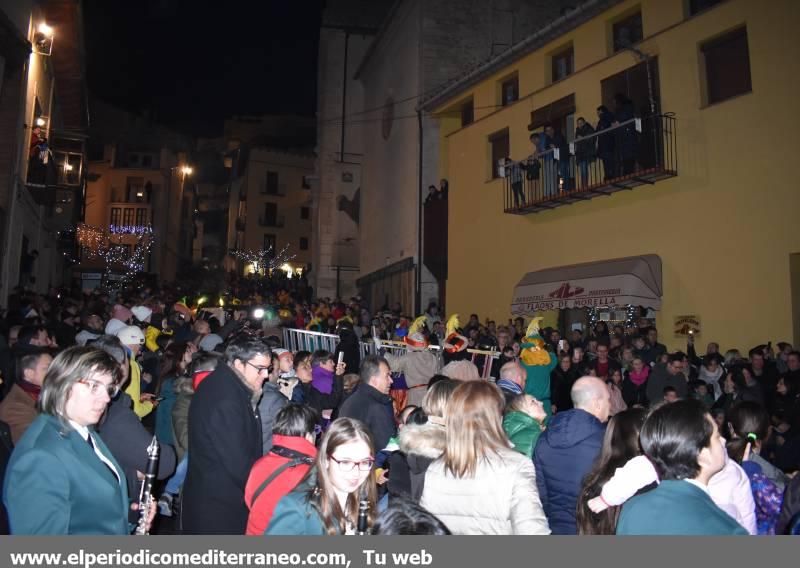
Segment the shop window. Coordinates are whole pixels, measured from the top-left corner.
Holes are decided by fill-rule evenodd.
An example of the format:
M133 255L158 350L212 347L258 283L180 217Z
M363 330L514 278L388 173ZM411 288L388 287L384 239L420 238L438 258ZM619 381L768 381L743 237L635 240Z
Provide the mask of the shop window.
M743 27L702 44L701 49L705 69L706 103L711 104L717 103L742 94L748 93L752 90L748 43L746 28Z

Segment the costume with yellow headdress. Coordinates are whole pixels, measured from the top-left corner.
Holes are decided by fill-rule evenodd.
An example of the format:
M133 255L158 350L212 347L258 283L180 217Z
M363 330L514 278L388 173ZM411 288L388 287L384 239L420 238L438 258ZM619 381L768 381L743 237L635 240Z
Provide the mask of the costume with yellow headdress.
M531 322L521 343L520 361L527 374L525 392L531 395L542 402L549 416L551 409L550 374L557 364L557 356L545 349L545 343L540 334L539 324L544 318L535 316Z
M446 324L446 336L443 345L444 350L447 354L454 355L464 351L468 345L468 339L457 331L460 326L459 314L453 314L448 320Z
M390 393L395 402L396 410L402 409L406 404L420 406L425 395L428 382L439 370L440 362L438 357L428 349L428 341L422 330L427 320L426 316L420 316L414 320L403 340L407 346L407 351L402 355L392 355L388 354L385 356L393 372L402 373L405 379L407 391L397 393L394 384Z

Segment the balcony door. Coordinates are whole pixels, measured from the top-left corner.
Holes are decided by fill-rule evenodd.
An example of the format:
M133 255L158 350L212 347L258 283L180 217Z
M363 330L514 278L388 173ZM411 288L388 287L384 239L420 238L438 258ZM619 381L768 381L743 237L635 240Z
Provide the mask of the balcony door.
M651 113L650 88L649 81L652 85L652 95L656 113L662 112L660 101L660 88L658 58L654 57L609 77L601 81L601 91L602 103L615 113L615 98L617 94L622 94L632 101L636 117L648 117ZM643 120L643 131L638 139L636 158L640 168L649 168L657 163L656 157L662 151L658 147L662 138L659 132L653 132L660 127L661 122ZM648 65L650 78L648 81Z

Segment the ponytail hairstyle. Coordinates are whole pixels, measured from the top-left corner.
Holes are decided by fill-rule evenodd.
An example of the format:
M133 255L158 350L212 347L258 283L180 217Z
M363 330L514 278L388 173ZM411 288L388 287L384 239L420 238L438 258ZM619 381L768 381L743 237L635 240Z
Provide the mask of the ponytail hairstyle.
M744 401L735 405L727 414L728 424L731 439L727 442L727 451L730 458L741 464L748 445L754 449L766 440L769 435L770 420L767 412L760 404L750 401Z

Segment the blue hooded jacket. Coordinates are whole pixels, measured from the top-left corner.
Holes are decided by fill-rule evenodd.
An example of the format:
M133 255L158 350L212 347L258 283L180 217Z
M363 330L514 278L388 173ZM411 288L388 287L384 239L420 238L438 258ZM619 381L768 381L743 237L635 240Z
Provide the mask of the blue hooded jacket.
M577 534L576 515L577 498L580 493L583 479L589 472L600 453L605 431L605 425L592 415L581 409L573 409L555 414L539 439L534 452L534 462L539 495L553 534Z

